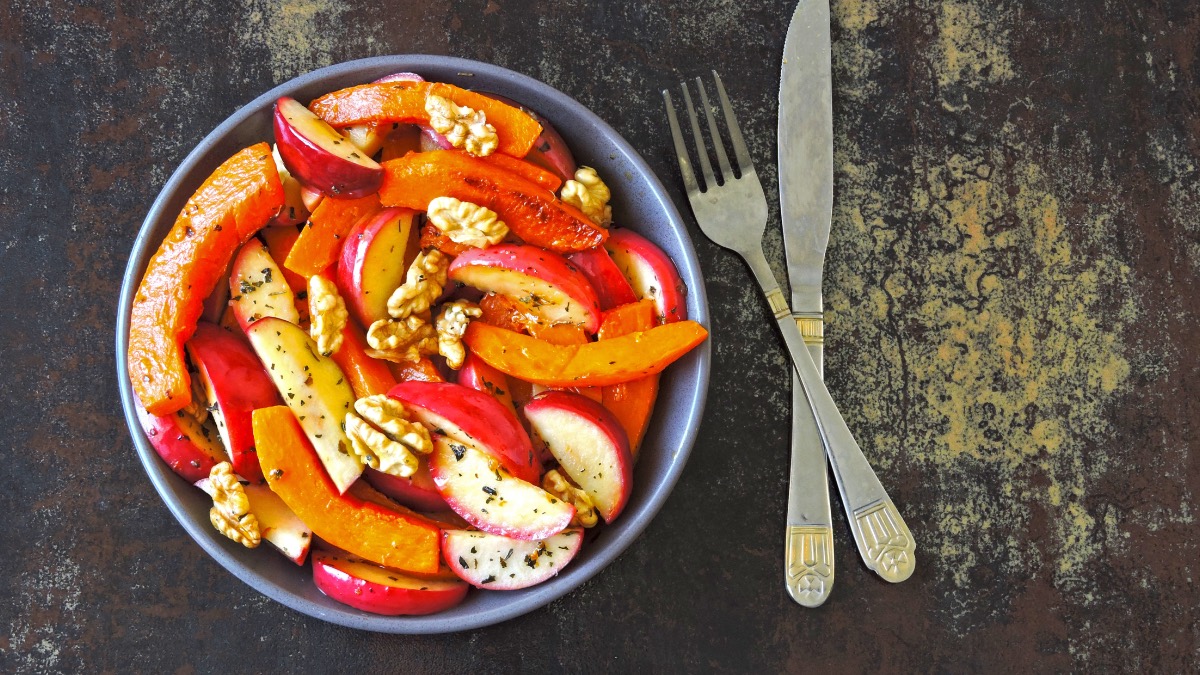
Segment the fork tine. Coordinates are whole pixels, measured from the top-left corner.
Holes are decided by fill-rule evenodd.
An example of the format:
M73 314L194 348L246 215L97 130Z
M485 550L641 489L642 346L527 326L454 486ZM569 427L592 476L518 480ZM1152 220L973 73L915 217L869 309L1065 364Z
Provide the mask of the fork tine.
M707 148L701 133L696 113L685 82L680 82L681 87L694 138L697 153L705 180L705 190L716 188L717 184L708 155Z
M668 90L664 89L662 92L667 111L669 124L679 167L684 181L685 189L690 194L700 191L694 174L678 121L674 105Z
M713 113L713 109L710 103L704 85L698 76L695 83L699 91L711 138L716 152L719 165L725 182L729 182L735 178L729 162Z
M712 72L725 118L726 125L730 132L732 145L738 161L740 171L743 176L754 171L753 164L721 79L714 69Z

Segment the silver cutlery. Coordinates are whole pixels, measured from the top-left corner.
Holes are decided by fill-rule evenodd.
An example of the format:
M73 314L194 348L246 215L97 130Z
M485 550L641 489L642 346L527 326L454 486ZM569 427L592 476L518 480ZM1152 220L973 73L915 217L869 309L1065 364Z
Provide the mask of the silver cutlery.
M823 263L831 226L833 195L832 93L829 0L799 0L786 35L780 81L778 125L778 164L782 230L786 253L792 314L819 373L823 376L823 320L822 281ZM803 606L814 607L823 603L831 591L835 576L831 506L824 445L798 375L793 375L793 414L785 554L785 581L791 597Z
M716 244L741 254L762 290L780 329L835 475L864 564L888 581L898 582L908 578L914 570L915 543L905 523L875 475L825 387L789 307L763 253L761 243L767 219L767 201L720 77L713 71L715 84L739 175L734 174L702 82L697 78L696 83L722 179L717 181L686 83L681 88L705 185L698 183L669 91L663 90L674 146L690 204L703 233Z

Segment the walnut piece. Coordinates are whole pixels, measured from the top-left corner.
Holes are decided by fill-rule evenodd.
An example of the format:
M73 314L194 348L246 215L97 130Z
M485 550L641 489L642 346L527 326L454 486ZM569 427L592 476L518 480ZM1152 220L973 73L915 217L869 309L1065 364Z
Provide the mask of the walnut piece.
M384 319L374 322L368 330L367 341L371 349L366 353L370 356L396 362L418 362L423 355L438 353L438 341L435 329L421 315L413 315L401 320L392 320Z
M255 515L250 512L249 500L242 485L234 474L229 462L220 462L211 469L209 477L214 505L210 510L210 520L214 527L225 536L240 543L247 548L256 548L261 542L261 535L258 521Z
M405 319L412 315L427 311L435 300L442 294L447 278L449 258L435 248L418 254L407 271L405 282L392 293L387 303L389 315L396 319Z
M342 334L349 317L344 301L339 294L335 284L320 274L316 274L309 278L308 287L309 310L311 318L310 335L317 342L319 353L328 356L340 348L343 338Z
M430 202L426 211L428 220L452 241L470 247L483 248L500 243L509 234L509 229L505 223L499 220L498 214L483 206L449 197L437 197Z
M608 203L611 198L611 192L607 185L603 182L593 168L582 166L577 169L573 180L567 180L563 185L560 191L560 199L564 202L575 206L585 213L591 220L601 225L606 225L612 222L612 210Z
M208 418L210 404L215 406L215 402L208 401L208 395L198 372L193 371L189 373L190 380L191 400L188 405L183 408L182 412L195 419L198 423L203 424Z
M413 451L422 454L432 453L432 441L428 430L419 423L411 421L409 412L400 401L381 394L356 399L354 406L357 414L391 439L402 444Z
M462 340L471 319L482 317L482 309L474 303L462 300L447 303L443 306L436 319L436 326L438 353L445 357L450 368L457 370L462 367L466 355Z
M482 157L492 154L498 148L498 138L495 128L486 122L486 113L464 106L458 106L448 99L437 95L429 94L425 102L425 108L430 117L430 126L445 137L456 148L464 149L470 154Z
M353 452L366 465L381 472L400 477L408 477L414 474L418 467L418 460L404 445L391 439L386 435L373 427L353 412L347 412L345 418L345 429Z
M556 469L552 469L543 476L543 489L565 502L575 506L576 512L571 524L589 528L593 527L598 524L599 520L597 512L591 499L585 491L571 483L567 478Z

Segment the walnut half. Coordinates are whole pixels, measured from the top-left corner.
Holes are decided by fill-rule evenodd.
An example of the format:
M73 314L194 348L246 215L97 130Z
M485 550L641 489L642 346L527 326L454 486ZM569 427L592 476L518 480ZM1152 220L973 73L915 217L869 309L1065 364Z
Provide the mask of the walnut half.
M345 417L345 427L353 452L368 466L384 473L401 477L410 477L418 469L418 460L414 453L427 454L432 451L432 442L428 431L421 424L408 419L408 412L401 403L383 395L375 395L358 399L355 403L355 412L348 412Z
M261 542L261 536L258 520L250 511L249 499L228 462L220 462L211 469L209 477L214 505L210 510L210 520L214 527L225 536L240 543L247 548L256 548Z
M598 524L599 520L598 514L591 499L584 490L576 486L565 476L556 469L552 469L544 474L542 487L548 492L563 501L575 506L576 512L571 524L589 528L593 527Z
M345 303L339 294L335 283L327 279L322 274L314 274L308 281L309 312L311 316L310 335L317 343L319 352L327 357L339 349L343 340L343 331L349 318Z
M482 206L450 197L437 197L430 202L427 208L427 216L430 222L452 241L468 247L483 248L500 243L509 234L509 229L494 211Z
M465 348L462 343L462 338L472 318L478 318L482 316L482 309L474 303L464 300L459 300L444 304L436 319L436 329L438 345L438 352L445 357L450 368L457 370L462 367L466 355Z
M564 202L577 207L596 223L605 226L612 222L612 210L609 204L611 197L611 191L592 167L581 166L577 169L573 180L567 180L563 185L560 191L560 199Z
M486 113L464 106L459 106L443 96L431 94L426 97L425 108L430 117L430 126L439 133L445 136L454 147L464 149L470 154L483 157L491 154L498 148L498 138L495 128L486 122Z

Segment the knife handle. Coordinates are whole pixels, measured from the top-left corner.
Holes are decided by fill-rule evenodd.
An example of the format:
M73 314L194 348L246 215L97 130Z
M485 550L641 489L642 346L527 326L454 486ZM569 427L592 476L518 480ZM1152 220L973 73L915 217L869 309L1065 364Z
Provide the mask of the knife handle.
M831 593L835 578L833 534L826 454L817 424L797 377L793 372L791 449L785 543L785 582L789 595L799 604L806 607L817 607L824 603Z
M760 249L745 258L760 285L773 312L814 416L837 482L860 555L867 567L889 582L901 582L910 577L915 568L915 542L907 526L859 447L825 386L775 278Z

